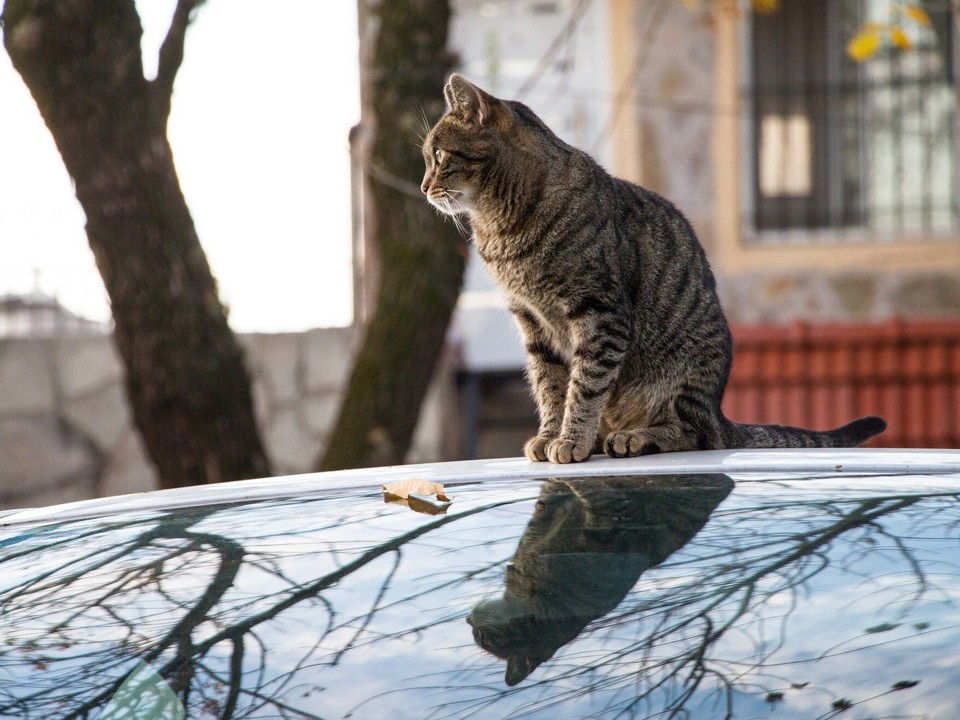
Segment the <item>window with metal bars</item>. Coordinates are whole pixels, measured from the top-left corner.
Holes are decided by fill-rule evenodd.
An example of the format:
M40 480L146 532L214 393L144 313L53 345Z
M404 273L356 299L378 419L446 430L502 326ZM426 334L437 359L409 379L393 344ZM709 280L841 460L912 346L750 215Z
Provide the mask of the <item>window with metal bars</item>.
M755 231L752 242L762 244L818 238L866 238L885 240L941 236L955 238L960 231L960 178L958 169L957 80L957 37L949 0L930 0L920 3L932 19L931 27L910 26L913 49L886 48L864 64L852 60L846 53L847 44L864 22L888 20L892 4L886 0L784 0L776 13L754 16L750 33L752 136L752 201L749 210Z

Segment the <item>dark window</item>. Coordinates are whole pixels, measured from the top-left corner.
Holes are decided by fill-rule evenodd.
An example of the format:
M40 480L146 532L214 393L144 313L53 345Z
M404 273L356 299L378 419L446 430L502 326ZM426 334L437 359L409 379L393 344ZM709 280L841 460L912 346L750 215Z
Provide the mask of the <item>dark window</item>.
M845 47L864 21L890 21L890 2L874 0L785 0L777 13L754 16L751 33L753 163L752 168L752 214L759 241L776 240L776 230L845 229L862 235L864 229L879 237L925 236L955 233L958 228L958 188L954 30L948 2L937 0L921 3L933 21L930 28L904 23L914 44L912 51L886 47L865 64L848 58Z

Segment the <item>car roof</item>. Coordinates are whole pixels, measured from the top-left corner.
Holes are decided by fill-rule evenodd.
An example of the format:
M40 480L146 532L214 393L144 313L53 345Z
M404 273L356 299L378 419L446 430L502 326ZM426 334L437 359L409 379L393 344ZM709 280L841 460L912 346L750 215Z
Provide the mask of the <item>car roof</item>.
M5 623L0 650L0 718L114 720L121 717L204 718L381 718L401 719L694 717L698 720L831 717L850 708L852 717L922 717L947 720L956 717L955 659L960 633L960 452L846 450L691 453L560 467L516 459L382 468L251 481L20 511L0 520L0 612ZM414 480L442 482L449 505L392 501L379 490Z
M0 516L0 526L65 521L149 509L165 509L307 496L332 490L366 490L409 478L420 478L437 482L481 482L491 480L527 481L544 478L563 478L646 475L712 473L741 474L873 474L877 475L949 473L960 472L960 449L900 449L876 448L823 449L797 449L726 450L671 453L617 460L598 455L583 463L564 465L530 462L523 457L414 464L301 474L122 495L37 508L4 511Z

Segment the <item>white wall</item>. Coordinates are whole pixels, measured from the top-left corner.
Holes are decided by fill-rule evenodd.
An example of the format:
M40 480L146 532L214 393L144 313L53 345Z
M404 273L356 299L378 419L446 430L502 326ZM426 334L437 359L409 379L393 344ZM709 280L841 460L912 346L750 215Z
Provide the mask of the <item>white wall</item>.
M155 489L157 480L133 425L124 394L122 369L110 336L99 336L0 340L0 508L36 506ZM241 335L254 381L254 398L264 442L276 474L307 472L323 448L336 418L343 388L360 335L350 327L293 334ZM449 378L442 369L427 396L409 461L441 460L441 390Z

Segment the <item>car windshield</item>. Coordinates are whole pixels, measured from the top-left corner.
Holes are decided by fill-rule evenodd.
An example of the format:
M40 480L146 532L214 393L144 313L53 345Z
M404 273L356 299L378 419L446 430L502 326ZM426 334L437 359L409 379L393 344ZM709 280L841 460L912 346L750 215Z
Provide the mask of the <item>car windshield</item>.
M421 514L370 491L341 489L300 498L138 513L5 528L0 534L0 718L178 719L185 718L386 718L559 717L604 718L691 717L710 718L826 718L856 706L867 717L954 717L956 648L960 646L960 476L767 476L689 475L491 481L448 485L451 506Z

